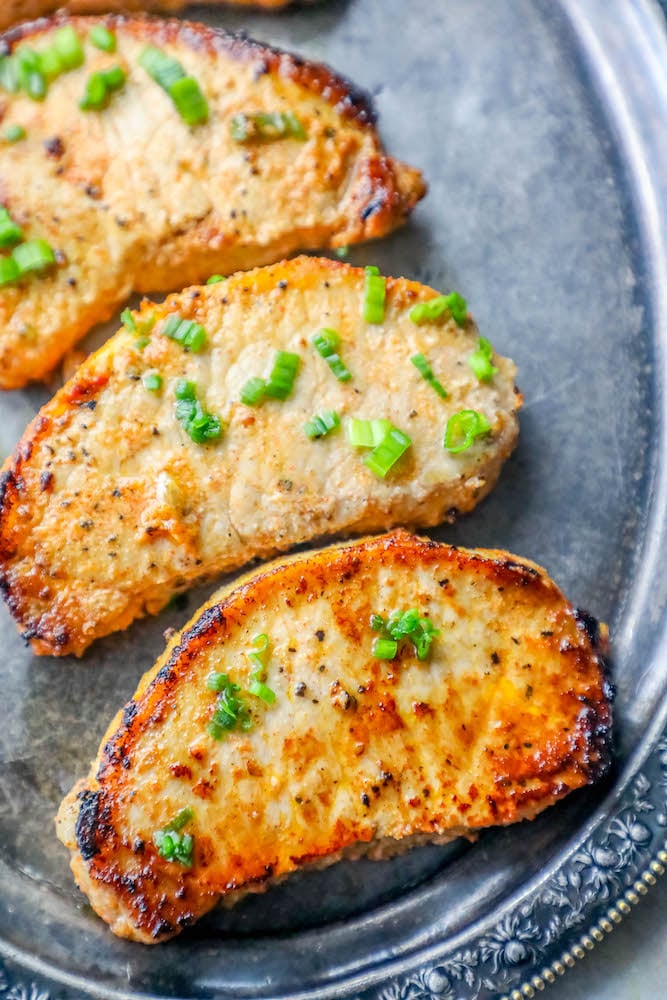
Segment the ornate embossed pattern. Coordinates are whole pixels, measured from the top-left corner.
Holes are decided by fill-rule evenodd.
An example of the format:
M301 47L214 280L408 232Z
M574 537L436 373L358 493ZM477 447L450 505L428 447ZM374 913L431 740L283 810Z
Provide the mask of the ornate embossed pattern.
M434 963L403 974L391 983L356 994L355 1000L496 1000L500 996L512 1000L535 995L533 985L541 988L581 957L613 927L663 871L667 860L665 837L667 826L667 734L658 744L642 770L634 776L614 810L544 886L535 895L504 914L497 924L464 950L449 954L446 950ZM0 1000L55 1000L55 995L35 981L12 981L10 971L0 962Z
M667 736L660 741L642 771L634 777L614 810L530 901L523 901L470 947L452 954L444 953L434 964L401 977L391 985L358 994L356 1000L495 1000L499 995L514 998L534 996L533 983L541 989L544 983L552 980L604 936L664 869L665 833L667 826ZM540 975L533 970L546 966Z

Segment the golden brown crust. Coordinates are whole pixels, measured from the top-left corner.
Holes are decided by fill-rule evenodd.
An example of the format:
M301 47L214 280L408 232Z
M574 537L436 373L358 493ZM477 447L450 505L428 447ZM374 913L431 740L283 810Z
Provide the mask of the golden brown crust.
M66 0L65 0L3 0L0 16L0 30L4 30L15 23L48 15L59 9L75 14L104 14L117 9L124 11L149 11L165 13L178 11L188 6L189 0ZM225 5L276 9L287 6L292 0L203 0L213 7Z
M58 266L47 274L0 290L0 388L14 388L46 375L91 326L110 317L131 292L167 291L203 280L216 271L224 274L276 261L301 249L335 247L380 237L402 224L426 190L419 172L386 156L373 125L375 116L369 97L328 68L226 32L188 21L124 15L91 18L58 15L9 30L0 41L9 52L25 41L38 47L59 27L71 23L84 38L94 23L102 22L117 32L118 52L111 56L86 45L86 64L52 82L45 102L33 102L23 94L0 95L0 120L24 125L28 136L21 142L0 148L0 200L24 229L26 236L46 239L57 252ZM164 48L198 78L210 104L209 124L187 129L170 100L139 66L140 53L147 42ZM307 131L307 140L241 144L230 138L230 122L234 113L284 110L295 112ZM128 82L105 112L85 114L77 105L91 71L119 63L125 67Z
M116 933L149 942L172 936L211 907L219 896L248 889L357 844L422 836L454 836L531 817L571 791L599 779L609 766L611 717L604 668L607 635L590 617L577 614L541 568L500 551L452 549L402 532L293 557L216 594L169 647L141 683L134 698L110 725L90 774L64 801L59 817L59 836L73 852L75 878ZM275 646L268 679L279 695L275 707L260 710L252 731L215 743L204 732L213 699L204 682L213 663L244 683L243 644L266 622ZM442 630L425 665L405 651L391 664L370 656L370 614L419 605ZM150 842L149 829L183 807L194 808L195 865L190 871L161 859ZM297 680L305 687L305 696L294 695Z

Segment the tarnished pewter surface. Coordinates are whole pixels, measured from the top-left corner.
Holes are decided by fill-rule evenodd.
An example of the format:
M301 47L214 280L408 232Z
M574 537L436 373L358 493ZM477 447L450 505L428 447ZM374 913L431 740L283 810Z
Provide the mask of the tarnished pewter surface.
M365 1000L467 1000L531 995L579 959L627 913L664 868L667 819L667 654L665 554L665 399L667 190L659 169L667 158L667 43L657 9L646 0L458 0L426 5L418 0L334 0L316 9L292 9L280 16L207 13L206 19L325 60L375 93L387 146L425 171L431 190L407 228L382 244L353 251L351 259L466 294L483 334L518 362L525 401L520 443L496 490L472 516L433 535L454 543L504 547L543 563L571 599L611 623L619 765L607 787L573 797L529 826L490 833L476 843L424 849L388 862L361 861L298 876L268 894L218 912L171 944L153 950L115 940L82 903L52 830L52 816L62 795L86 766L106 724L162 647L162 629L184 622L188 610L173 610L95 645L81 662L35 660L23 649L4 610L1 614L3 721L0 731L0 997L4 1000L57 1000L83 997L358 998ZM47 392L34 389L0 398L0 447L7 453ZM189 597L190 611L207 596L201 591Z

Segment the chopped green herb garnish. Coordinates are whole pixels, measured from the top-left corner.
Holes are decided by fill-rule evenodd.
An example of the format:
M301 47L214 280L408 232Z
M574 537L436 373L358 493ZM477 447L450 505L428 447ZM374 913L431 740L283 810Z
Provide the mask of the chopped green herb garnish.
M129 332L136 332L137 330L135 319L132 312L128 307L121 312L121 322Z
M325 411L312 417L313 418L305 424L303 430L307 437L314 439L320 438L328 435L340 427L340 416L334 411Z
M239 685L231 681L227 673L211 673L207 679L207 687L218 694L215 710L207 727L207 731L214 739L219 740L228 732L235 729L248 730L252 725L252 720L247 705L240 694L241 690Z
M178 379L174 390L176 399L175 416L178 421L186 432L195 443L202 444L213 442L219 440L222 434L222 425L219 417L205 411L197 397L194 383L184 379Z
M327 363L337 380L343 382L349 381L352 377L351 373L342 360L338 352L340 341L339 334L335 330L328 328L322 328L313 337L311 342L318 353Z
M427 617L422 617L417 608L406 611L393 611L387 619L379 615L373 614L370 621L372 630L380 633L380 637L374 641L372 649L373 655L380 659L394 659L398 651L398 646L401 640L408 639L412 644L419 660L427 660L433 640L440 632Z
M411 361L423 377L442 399L447 398L447 392L444 387L435 376L426 357L423 354L419 353L411 357Z
M374 266L366 266L365 271L365 281L363 317L365 322L373 324L380 324L384 322L386 293L386 279L380 275L379 269Z
M55 48L52 47L39 53L40 67L41 73L45 76L48 81L52 81L62 74L65 68L59 55Z
M207 335L204 327L192 320L186 320L175 314L170 314L162 328L162 334L180 344L187 351L193 353L200 353L207 345Z
M82 45L78 35L72 26L65 26L55 32L53 39L53 46L59 57L64 69L69 70L77 68L83 64L84 60L84 53Z
M275 703L276 699L276 693L261 681L253 677L249 685L248 690L250 694L259 698L267 704L270 705Z
M435 297L426 302L416 304L410 311L409 316L410 320L417 325L435 321L447 313L452 317L459 326L464 326L467 318L467 304L465 299L455 291L447 295L443 295Z
M392 425L383 439L372 451L365 455L363 461L374 474L380 478L385 478L387 474L401 457L410 447L412 443L410 437Z
M491 361L493 354L493 348L490 342L484 337L479 337L478 341L477 348L468 358L468 362L471 369L478 380L484 382L490 382L498 371Z
M248 406L256 406L264 400L266 392L266 381L260 377L252 376L244 385L241 390L240 398L242 403Z
M0 258L0 288L20 280L20 274L18 266L12 257Z
M233 140L241 143L256 140L275 140L290 137L303 141L307 139L307 134L302 122L291 112L276 112L272 113L258 112L256 113L238 113L232 116L230 123L230 133Z
M142 67L151 77L171 98L182 119L189 125L201 124L208 120L209 110L206 99L197 81L192 77L187 75L180 63L154 46L147 46L140 55L139 62Z
M476 410L461 410L451 416L447 423L444 441L444 446L452 455L463 452L470 448L476 438L485 434L491 430L491 426L487 418Z
M351 418L347 425L347 437L350 444L354 447L374 448L381 443L392 426L391 421L384 419L377 419L369 420L357 418Z
M340 247L339 247L334 250L335 255L340 259L345 259L349 255L350 249L349 245L345 245Z
M219 274L215 274L210 276L207 280L206 284L209 285L215 284L226 280L225 276Z
M184 76L173 83L168 91L181 117L185 123L192 126L205 123L209 116L209 110L207 102L196 79L190 76Z
M192 866L193 860L194 837L189 834L184 834L180 832L194 816L193 810L187 806L176 817L161 830L155 831L153 841L159 853L165 860L177 862L188 868Z
M79 102L79 107L83 110L104 110L109 104L113 93L121 89L126 81L126 75L121 66L116 66L107 70L93 73L87 81L85 94Z
M144 335L142 335L134 342L134 346L137 350L142 351L148 346L150 342L150 338Z
M7 248L15 245L23 239L23 232L21 228L11 217L6 208L0 206L0 247Z
M103 25L99 24L93 27L89 35L89 40L93 46L105 52L112 53L116 51L117 43L115 34Z
M54 252L51 246L44 239L32 239L21 244L13 249L12 256L18 267L20 275L32 272L40 273L52 267L56 263Z
M300 365L300 356L294 353L283 351L277 351L274 360L272 370L266 383L265 396L282 401L286 400L291 394Z
M25 138L27 134L25 128L19 124L12 124L7 127L3 133L3 137L6 142L12 144L17 142Z
M48 82L45 76L40 72L34 71L26 72L24 84L27 95L32 99L36 101L43 101L46 97L48 90Z
M15 56L5 56L0 59L0 89L10 93L17 93L20 88L20 79L18 62Z
M163 379L161 374L153 372L143 374L142 380L143 386L148 390L156 393L161 391L163 384Z

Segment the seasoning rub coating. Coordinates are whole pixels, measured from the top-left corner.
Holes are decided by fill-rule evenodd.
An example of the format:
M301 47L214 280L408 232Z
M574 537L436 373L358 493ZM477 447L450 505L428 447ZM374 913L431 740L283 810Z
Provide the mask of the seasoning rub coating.
M115 10L124 11L150 11L166 13L180 10L188 5L189 0L113 0L3 0L0 16L0 31L20 21L35 18L49 14L59 9L63 9L75 14L101 14ZM227 6L260 7L270 9L275 9L287 6L292 0L204 0L209 6Z
M437 321L417 325L409 318L414 304L434 299L434 290L407 280L387 278L383 324L364 322L365 271L325 259L302 257L168 297L160 306L145 301L120 332L87 361L36 417L5 466L0 491L0 576L5 598L23 634L37 654L80 654L95 638L126 627L134 618L159 611L175 591L307 540L340 531L369 532L401 524L428 526L470 510L492 488L517 438L519 396L514 385L515 365L495 355L498 371L490 382L479 382L467 362L478 341L474 322L463 314L461 326L445 314ZM375 450L353 446L349 439L353 419L386 421L408 438L409 446L383 478L366 463ZM443 438L450 415L465 409L481 412L490 430L456 455L444 449ZM266 398L251 406L240 401L253 379L268 380L275 369L293 379L286 399ZM322 326L338 333L338 353L352 377L342 382L312 343ZM449 392L444 401L409 360L420 351ZM341 426L313 440L304 429L315 415L334 412ZM275 363L293 359L298 370Z
M570 792L602 777L609 764L610 707L603 669L606 629L572 608L542 568L501 551L453 549L402 532L308 553L272 565L217 594L191 621L141 682L135 697L111 723L88 778L76 785L60 807L57 835L71 851L74 876L96 911L118 935L149 943L172 937L224 898L229 902L307 864L327 865L350 853L383 856L423 841L445 841L489 827L529 819ZM439 630L424 661L417 658L410 640L403 640L392 662L373 656L371 616L414 607ZM217 703L211 680L224 674L239 687L247 709L247 729L237 724L215 738L208 729ZM247 653L257 632L267 638L265 682L276 698L270 703L248 694L254 667Z
M368 98L328 68L201 24L136 16L74 17L62 15L11 30L1 38L6 56L0 76L0 115L4 135L22 129L19 141L0 141L0 201L28 241L43 240L51 249L51 267L7 282L0 271L0 388L14 388L45 376L94 324L109 318L131 292L167 291L206 279L213 271L226 274L276 261L300 249L336 247L386 235L402 223L426 190L419 172L386 156L374 127L375 113ZM24 86L14 94L1 89L4 75L13 75L15 58L24 60ZM111 31L113 52L95 46L94 28ZM104 89L85 111L79 106L92 80ZM59 43L71 68L52 69L52 56ZM103 85L98 75L109 72L114 84ZM153 65L151 76L145 53L150 45ZM82 49L82 65L77 64L77 37ZM173 80L174 69L189 81ZM268 116L260 129L257 116ZM176 81L177 97L168 90Z

